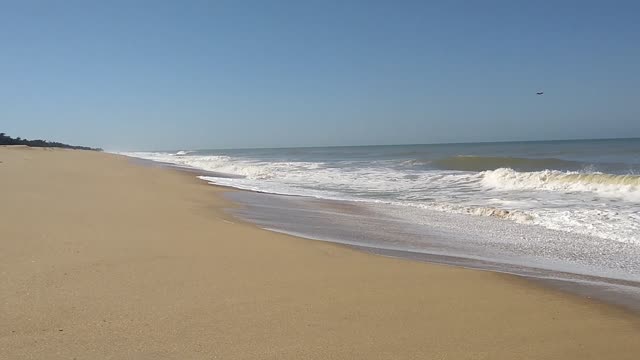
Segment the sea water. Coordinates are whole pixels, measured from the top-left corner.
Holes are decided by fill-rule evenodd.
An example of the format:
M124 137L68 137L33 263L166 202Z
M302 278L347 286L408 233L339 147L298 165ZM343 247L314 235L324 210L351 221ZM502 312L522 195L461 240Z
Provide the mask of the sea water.
M317 226L298 218L295 225L291 214L272 212L281 219L262 220L265 227L333 240L400 251L431 253L439 251L458 256L510 263L634 281L640 280L640 139L615 139L611 140L590 140L417 145L220 150L188 150L124 153L131 156L209 171L220 175L201 177L210 183L266 193L299 196L294 203L270 202L283 211L293 206L316 209L315 224L323 218L334 218L331 225ZM372 228L380 225L374 233L382 236L361 236L354 242L337 233L323 235L321 229L351 226L366 233L360 225L370 219ZM349 225L349 217L340 218L340 207L335 202L354 205L360 217ZM379 225L392 220L395 224Z

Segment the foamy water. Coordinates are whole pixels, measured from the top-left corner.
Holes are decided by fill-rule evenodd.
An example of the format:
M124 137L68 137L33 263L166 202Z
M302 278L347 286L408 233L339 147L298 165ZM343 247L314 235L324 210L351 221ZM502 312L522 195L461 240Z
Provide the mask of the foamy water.
M636 304L640 296L640 139L616 140L510 143L237 150L177 150L173 151L124 153L126 155L209 171L212 176L200 177L210 183L257 191L261 193L234 193L239 197L232 199L245 205L236 215L271 230L377 250L383 254L448 263L541 278L593 289L605 300L625 305ZM284 197L270 194L299 195Z
M270 193L309 196L319 198L389 204L476 216L485 216L626 243L640 245L640 140L635 140L432 145L326 148L151 152L125 153L132 156L227 174L235 177L203 177L208 181L217 184Z

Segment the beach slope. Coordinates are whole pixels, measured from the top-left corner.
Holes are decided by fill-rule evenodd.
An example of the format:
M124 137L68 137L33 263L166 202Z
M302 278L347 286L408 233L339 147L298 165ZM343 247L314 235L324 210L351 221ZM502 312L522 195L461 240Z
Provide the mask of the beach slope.
M5 359L213 359L637 359L640 349L640 321L638 316L613 307L545 288L510 276L382 257L363 253L345 247L268 232L228 217L222 209L231 205L220 196L225 189L204 184L192 175L161 167L143 166L121 156L87 151L0 147L0 358Z

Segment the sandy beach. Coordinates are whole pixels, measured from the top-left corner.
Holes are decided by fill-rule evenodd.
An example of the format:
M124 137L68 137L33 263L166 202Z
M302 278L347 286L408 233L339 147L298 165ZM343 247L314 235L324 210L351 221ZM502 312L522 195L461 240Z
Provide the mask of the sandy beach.
M268 232L230 217L223 210L234 205L220 197L225 188L208 185L191 174L160 167L143 166L121 156L87 151L0 147L0 350L0 359L471 359L636 359L640 353L640 316L628 311L548 288L512 276L376 256L337 245Z

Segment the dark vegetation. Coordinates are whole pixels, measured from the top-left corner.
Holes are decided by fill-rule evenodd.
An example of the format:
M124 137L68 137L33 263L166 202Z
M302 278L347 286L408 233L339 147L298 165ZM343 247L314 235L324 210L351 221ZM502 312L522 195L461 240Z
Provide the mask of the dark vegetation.
M0 133L0 145L24 145L32 147L50 147L72 149L88 150L99 151L103 150L99 148L94 148L83 146L75 146L58 142L53 142L37 139L39 140L31 140L23 139L19 137L13 138L9 136L4 133Z

